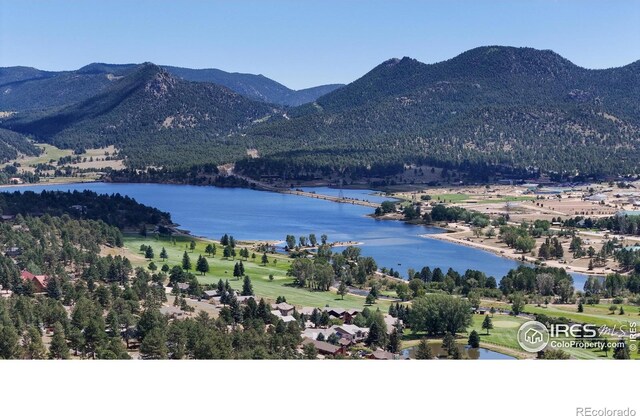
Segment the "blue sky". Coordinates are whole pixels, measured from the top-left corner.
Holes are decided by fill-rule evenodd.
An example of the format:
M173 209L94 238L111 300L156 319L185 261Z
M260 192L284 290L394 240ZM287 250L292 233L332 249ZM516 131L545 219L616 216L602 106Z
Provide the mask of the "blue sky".
M590 68L621 66L640 59L640 1L543 0L499 1L401 1L330 0L250 1L126 1L0 0L0 66L26 65L51 70L74 69L91 62L125 63L150 61L155 63L198 68L212 67L235 72L261 73L295 89L327 83L347 83L359 77L381 62L392 57L410 56L427 63L445 60L473 47L494 44L552 49L579 65Z

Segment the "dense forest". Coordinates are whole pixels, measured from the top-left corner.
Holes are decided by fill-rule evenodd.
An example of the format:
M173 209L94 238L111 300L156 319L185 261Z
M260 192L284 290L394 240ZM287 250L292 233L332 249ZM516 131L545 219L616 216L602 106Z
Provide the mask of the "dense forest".
M118 194L110 195L100 195L91 191L80 191L66 192L45 190L40 193L29 191L24 192L0 193L0 213L4 215L38 216L45 215L57 216L66 215L75 219L82 219L99 220L107 224L121 229L130 228L139 229L140 226L145 224L162 227L168 227L172 226L170 214L139 203L129 197Z
M37 147L23 135L12 131L0 128L0 163L5 163L11 160L15 160L19 154L30 156L38 156L42 151Z

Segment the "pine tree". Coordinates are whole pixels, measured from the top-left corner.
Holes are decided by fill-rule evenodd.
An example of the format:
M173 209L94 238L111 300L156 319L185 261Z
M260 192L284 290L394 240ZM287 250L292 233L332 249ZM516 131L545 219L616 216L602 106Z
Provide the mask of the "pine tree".
M626 341L623 339L619 339L616 343L616 345L614 349L613 358L616 359L630 359L629 348Z
M185 251L183 255L182 262L182 268L185 270L190 270L191 268L192 267L190 258L187 252Z
M419 360L432 359L433 359L433 353L431 348L428 344L426 339L422 339L416 348L414 355L414 358Z
M581 301L579 301L578 305L577 312L582 313L584 311L583 302Z
M29 359L45 359L47 351L42 341L42 336L39 330L35 327L31 326L27 330L23 338L23 342L24 358Z
M484 329L487 331L487 335L489 335L489 330L492 329L493 329L493 325L491 317L489 315L485 315L485 317L482 324L482 329Z
M207 259L201 255L200 255L197 261L196 268L196 270L202 274L203 275L209 271L209 265Z
M152 247L151 246L147 246L145 252L145 258L148 259L153 259L154 257L154 252Z
M262 256L261 263L264 265L268 264L269 261L266 253L265 252Z
M249 276L245 276L244 278L242 291L241 294L243 296L252 296L255 294L254 293L250 277Z
M160 254L160 258L164 261L166 261L168 258L168 254L165 248L163 246Z
M455 337L450 333L446 333L443 339L442 347L445 352L446 350L448 355L453 355L455 349L456 350L457 349L457 345L455 341Z
M381 338L382 336L380 332L383 329L379 328L378 323L374 321L370 326L368 335L365 341L366 346L375 347L380 345Z
M389 341L387 347L388 352L396 353L399 351L400 347L400 338L401 338L400 334L396 328L395 327L389 337Z
M196 243L193 239L192 241L191 239L189 247L191 251L194 251L196 247Z
M49 359L69 359L69 348L65 339L65 334L63 326L57 321L54 325L54 331L53 335L49 349Z
M472 348L478 348L479 346L480 341L480 337L477 331L473 330L472 331L469 336L468 345Z

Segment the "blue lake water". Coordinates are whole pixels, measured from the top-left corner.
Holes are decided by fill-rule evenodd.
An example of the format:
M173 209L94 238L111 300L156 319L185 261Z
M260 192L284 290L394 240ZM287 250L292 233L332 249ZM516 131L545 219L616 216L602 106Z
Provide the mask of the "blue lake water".
M363 255L374 257L379 267L395 268L405 277L409 267L418 270L424 266L441 267L445 273L449 266L462 273L468 269L480 270L499 279L520 263L484 251L443 241L420 237L421 234L438 233L443 231L432 227L409 225L399 221L376 220L366 216L372 212L372 208L338 203L306 197L245 189L206 187L183 185L86 183L80 184L23 186L0 189L5 192L30 190L38 192L45 190L91 190L99 193L127 195L142 203L171 213L173 221L196 236L218 238L225 233L233 235L236 239L273 240L283 240L288 233L297 236L313 233L319 238L321 234L327 234L330 241L360 241ZM586 275L574 274L575 287L581 289L586 279ZM371 191L343 190L345 196L369 195ZM340 192L336 189L313 188L318 193Z
M490 360L514 360L517 358L505 354L483 348L476 348L460 347L461 352L469 359ZM413 358L413 354L415 347L410 347L405 349L400 352L400 356L406 359ZM437 355L443 353L442 349L438 345L435 349L433 345L432 347L433 353Z
M320 194L332 196L341 196L345 198L354 199L376 203L380 203L389 200L396 200L395 198L389 197L371 190L361 189L344 189L325 187L303 187L302 190L309 192L314 192Z

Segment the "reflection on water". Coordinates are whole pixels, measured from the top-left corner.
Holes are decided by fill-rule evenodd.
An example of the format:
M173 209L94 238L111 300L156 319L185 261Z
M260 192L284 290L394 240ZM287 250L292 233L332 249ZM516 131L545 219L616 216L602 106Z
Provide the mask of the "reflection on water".
M484 360L515 360L516 358L508 355L486 349L487 348L471 348L460 345L458 345L459 350L463 358L477 360L475 359ZM441 345L435 344L429 344L434 354L434 355L442 359L446 359L446 352ZM402 350L400 354L403 359L414 359L414 347L409 347L409 348Z

